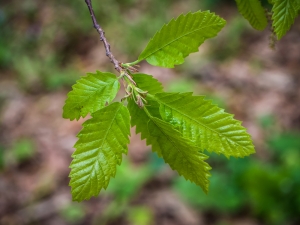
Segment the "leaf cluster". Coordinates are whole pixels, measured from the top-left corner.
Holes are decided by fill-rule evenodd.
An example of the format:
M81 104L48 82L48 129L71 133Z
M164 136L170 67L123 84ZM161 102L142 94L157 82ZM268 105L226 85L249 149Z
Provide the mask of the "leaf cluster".
M269 2L272 6L272 16L271 18L272 26L276 35L279 40L286 34L293 24L296 18L299 14L300 8L300 0L269 0ZM252 27L258 30L263 30L267 27L268 23L268 18L267 11L263 7L260 0L236 0L239 12L244 16L244 18L248 20Z
M76 151L72 154L73 160L70 166L71 170L70 174L73 200L81 201L98 195L101 189L106 189L111 177L115 176L117 168L121 163L123 154L127 154L130 134L130 126L136 127L136 133L140 133L142 139L146 139L147 145L152 145L152 150L175 170L186 179L198 185L207 193L211 166L205 161L208 157L205 152L215 152L226 156L243 157L255 152L250 136L240 122L236 120L222 109L213 104L203 96L194 96L190 93L164 93L162 84L151 75L131 72L135 65L143 60L155 66L171 68L184 62L184 58L191 53L198 51L198 47L207 39L216 36L225 24L225 20L208 11L203 12L199 11L182 15L163 26L161 30L157 32L135 62L122 65L122 70L119 77L107 72L90 73L78 80L69 94L63 109L63 117L72 120L86 117L89 112L92 118L83 123L83 128L77 136L78 140L75 145ZM122 102L113 102L120 87L120 79L127 90ZM128 104L123 104L126 100Z

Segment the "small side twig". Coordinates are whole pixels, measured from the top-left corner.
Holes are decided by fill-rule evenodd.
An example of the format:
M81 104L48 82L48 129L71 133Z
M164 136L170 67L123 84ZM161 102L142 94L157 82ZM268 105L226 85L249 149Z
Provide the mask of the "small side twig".
M97 22L92 6L92 4L91 0L85 0L86 3L90 12L94 27L96 29L100 36L100 39L103 43L106 51L106 55L114 65L115 69L120 73L122 69L120 65L120 63L113 55L110 49L110 45L107 40L105 36L105 32L104 31L101 27Z

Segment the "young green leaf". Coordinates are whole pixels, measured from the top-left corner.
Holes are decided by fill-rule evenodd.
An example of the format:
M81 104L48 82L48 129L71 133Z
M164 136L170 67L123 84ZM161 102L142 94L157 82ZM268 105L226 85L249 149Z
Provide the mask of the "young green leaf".
M258 30L264 30L266 27L268 23L264 8L262 6L260 0L236 0L239 12L247 19L252 26L254 28Z
M165 162L169 164L172 169L177 171L181 175L200 186L206 192L208 191L208 187L209 181L208 181L210 166L204 161L207 157L207 156L199 152L199 148L185 138L175 129L170 124L163 121L158 118L152 116L153 114L159 116L159 106L157 102L153 101L142 109L137 106L132 100L129 100L128 106L131 116L132 126L136 126L136 132L141 134L141 138L146 140L147 145L152 145L152 150L165 160Z
M206 11L203 12L199 11L194 13L189 13L185 15L180 15L177 19L173 19L167 24L163 26L161 30L157 32L140 55L138 61L146 60L150 65L172 68L176 65L182 64L184 60L190 53L197 52L200 45L209 38L215 37L218 33L225 25L226 21L213 13Z
M72 188L72 192L73 200L80 201L87 199L93 196L97 196L102 188L106 189L108 185L110 178L115 176L116 170L116 166L121 164L122 158L122 153L127 154L129 141L130 129L130 116L127 108L120 103L116 102L92 114L92 119L87 120L83 125L83 128L78 135L79 139L75 145L76 151L72 154L73 160L70 166L71 170L70 176L71 178L70 185Z
M136 126L136 134L141 133L141 136L142 140L150 137L149 131L147 125L150 120L149 116L148 116L144 110L140 109L132 99L128 99L128 108L130 112L131 116L131 123L132 127ZM133 78L139 88L143 90L147 90L149 94L153 95L157 93L163 92L162 84L150 75L142 74L132 74ZM146 105L147 109L151 112L151 115L160 117L159 110L159 104L155 101L150 100L152 99L148 99L147 98L148 102ZM152 143L147 140L147 144L149 145Z
M78 120L81 116L84 117L89 113L95 112L104 107L106 104L111 102L115 97L118 91L120 86L119 82L114 74L110 73L103 73L98 71L94 74L89 72L86 77L79 79L76 84L72 86L73 90L68 93L68 97L63 108L63 118L68 118L71 120Z
M298 12L300 9L300 0L275 0L274 3L273 10L272 8L273 13L272 18L273 22L273 26L278 39L279 40L284 36L294 22L295 18L298 16Z
M128 109L130 113L131 117L131 125L132 127L136 126L136 132L137 134L141 133L141 138L142 140L146 139L146 141L147 145L151 145L151 137L147 124L149 123L150 119L150 118L144 110L144 109L139 108L135 102L131 99L129 99L128 102ZM161 117L159 113L159 104L155 101L153 101L149 100L146 106L144 106L149 112L151 115L156 117L161 118Z
M201 153L200 153L198 148L188 140L182 137L182 135L169 124L159 119L160 118L159 109L159 104L154 100L147 98L148 103L144 107L143 109L139 108L132 99L128 99L128 106L131 116L131 125L136 127L136 133L141 133L141 138L146 140L147 145L152 145L152 150L165 160L169 165L181 175L202 187L206 193L208 189L208 180L210 167L204 160L208 157ZM137 84L137 86L143 90L148 90L149 94L155 94L163 91L160 83L151 76L145 75L133 75L133 78Z
M210 101L204 100L204 96L192 96L192 93L157 93L154 98L160 105L160 112L163 119L173 125L182 133L184 137L192 141L203 150L213 151L219 154L223 154L227 157L233 156L236 157L243 157L255 152L250 136L238 120L233 119L233 115L224 112L224 110L214 105Z
M137 74L132 74L133 79L136 83L138 88L139 88L142 90L146 91L151 94L155 94L161 92L163 92L163 87L161 83L150 75L139 73L135 73Z
M209 171L211 168L204 160L208 158L207 156L199 152L199 148L187 139L184 138L180 132L173 128L173 126L166 122L154 117L150 116L151 120L148 124L148 128L152 137L155 137L155 141L152 141L152 149L156 152L163 157L164 161L169 164L172 169L175 170L186 179L191 181L198 185L207 193L208 191L209 182L208 178L210 175Z

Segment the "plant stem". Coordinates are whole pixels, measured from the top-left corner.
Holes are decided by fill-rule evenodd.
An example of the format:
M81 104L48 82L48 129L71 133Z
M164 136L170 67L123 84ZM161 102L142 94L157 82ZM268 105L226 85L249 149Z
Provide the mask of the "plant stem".
M122 67L123 65L126 69L126 67L130 67L135 65L139 63L140 62L142 62L140 60L136 60L136 61L129 63L122 64Z
M106 52L106 56L110 59L111 63L113 63L116 70L120 73L122 69L120 65L120 62L117 60L116 59L111 52L110 47L110 45L107 40L105 36L105 32L104 31L101 27L97 22L92 6L92 4L91 0L85 0L86 3L90 12L93 24L95 29L96 29L100 36L100 40L103 42Z

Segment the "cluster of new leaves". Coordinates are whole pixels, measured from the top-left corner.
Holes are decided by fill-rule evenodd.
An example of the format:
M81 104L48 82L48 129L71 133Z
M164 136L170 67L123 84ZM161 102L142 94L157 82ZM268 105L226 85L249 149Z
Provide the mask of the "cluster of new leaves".
M300 9L300 0L269 0L269 2L272 6L272 25L275 32L279 41L282 38L290 28L294 22L296 17L299 15ZM237 5L240 12L249 22L252 26L254 28L258 30L264 30L267 26L268 22L267 21L267 17L264 9L260 1L261 0L236 0Z
M73 200L80 201L98 195L102 188L107 188L110 178L115 176L117 166L122 162L122 153L127 154L130 134L130 125L136 127L136 132L141 134L141 138L146 140L147 145L151 145L153 150L169 164L171 168L187 179L197 184L206 192L208 191L210 166L205 161L208 157L203 151L214 152L227 156L243 157L255 152L250 136L240 122L236 120L229 114L201 96L194 96L190 93L165 93L160 83L150 75L139 73L131 73L127 70L130 79L125 79L123 72L119 78L110 73L103 73L98 71L94 74L91 73L77 81L72 90L68 95L63 111L63 117L73 120L91 114L91 118L83 123L83 128L78 135L79 139L75 145L76 150L72 156L73 160L70 166L71 170L70 174ZM179 16L163 27L151 40L136 62L145 60L152 65L171 68L184 62L184 58L193 52L198 51L198 47L207 39L216 36L225 24L224 20L211 12L199 12ZM127 106L119 102L112 103L119 89L119 79L124 79L128 86ZM137 102L142 96L143 102Z

